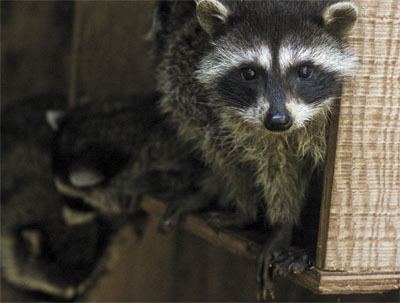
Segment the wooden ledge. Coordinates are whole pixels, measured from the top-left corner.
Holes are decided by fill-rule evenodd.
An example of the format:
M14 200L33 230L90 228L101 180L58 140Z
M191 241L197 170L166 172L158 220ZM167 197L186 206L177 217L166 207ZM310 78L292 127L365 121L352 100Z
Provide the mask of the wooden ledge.
M379 293L392 290L400 289L400 273L396 272L390 273L351 273L321 270L316 267L300 275L292 275L288 277L291 281L316 293L321 294L354 294ZM255 261L261 249L260 241L261 234L254 231L238 230L218 230L213 228L199 215L188 215L180 225L183 229L217 246L219 246L235 254ZM161 217L164 213L166 209L166 204L150 197L146 197L142 203L142 209L153 215Z
M219 230L211 227L200 215L188 215L180 225L183 229L213 244L224 248L233 253L247 258L252 260L256 260L258 255L261 250L261 246L256 240L262 235L249 231ZM147 196L142 203L142 209L150 214L161 217L164 213L166 209L166 205L165 203Z
M291 281L312 291L315 293L326 295L341 294L358 294L381 293L400 289L400 273L352 273L331 271L327 271L316 268L313 269L302 274L295 276L293 275L289 277Z

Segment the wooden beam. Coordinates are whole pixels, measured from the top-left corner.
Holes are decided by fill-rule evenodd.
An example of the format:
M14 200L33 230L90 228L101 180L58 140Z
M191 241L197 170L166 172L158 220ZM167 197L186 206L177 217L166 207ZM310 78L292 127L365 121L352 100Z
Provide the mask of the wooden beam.
M315 268L311 269L313 270L308 271L303 274L296 276L293 275L289 277L291 281L312 291L315 293L326 295L335 294L359 294L382 293L388 291L400 289L400 273L378 273L380 274L368 273L360 274L358 273L332 272Z
M143 94L147 92L152 93L155 89L154 73L152 67L151 51L152 43L145 38L151 27L153 9L154 5L153 1L94 1L74 1L74 18L70 68L69 98L70 108L75 105L93 101L111 96L129 96L139 92Z
M261 249L261 247L256 240L260 235L256 233L243 231L219 230L211 227L200 215L188 215L182 223L181 225L184 229L205 240L213 244L224 248L231 252L249 259L256 260L257 256ZM142 203L142 209L151 214L161 217L164 213L166 209L166 204L162 202L149 197L146 197Z
M342 98L338 124L333 126L337 131L336 147L329 150L320 223L318 262L319 267L329 271L343 271L354 274L400 272L400 0L364 1L358 0L360 15L355 31L349 39L350 44L358 56L358 68L354 80L345 85Z
M400 289L400 273L384 273L376 274L372 273L360 274L356 273L352 274L341 272L332 272L314 268L300 275L292 275L288 277L291 281L316 293L323 294L343 294L366 293L376 293ZM262 235L260 231L228 230L230 229L218 230L212 227L203 219L201 215L188 215L181 224L181 228L205 240L214 245L222 247L230 252L246 258L255 261L261 250L261 244L260 240ZM151 214L160 217L163 215L166 209L166 204L150 197L145 197L142 203L142 209Z

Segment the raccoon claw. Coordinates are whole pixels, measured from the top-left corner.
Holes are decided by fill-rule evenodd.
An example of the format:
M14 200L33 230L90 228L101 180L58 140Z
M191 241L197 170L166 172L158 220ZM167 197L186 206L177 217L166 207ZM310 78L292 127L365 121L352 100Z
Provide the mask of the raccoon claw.
M170 231L174 229L178 224L179 223L175 220L168 218L166 219L162 219L159 224L157 229L159 233L164 234L165 234Z
M175 203L171 203L173 204L169 205L160 222L158 226L158 232L164 234L174 229L179 223L181 219L182 215L182 210L180 206Z
M261 254L258 260L257 271L258 293L257 300L262 301L266 301L270 298L275 299L275 289L273 279L276 276L281 276L285 277L289 274L300 274L312 266L309 256L306 250L296 248L292 247L286 250L281 251L272 249L271 247L267 247Z
M303 272L307 269L311 267L311 263L308 252L305 250L292 247L287 250L283 252L274 260L273 265L273 275L279 275L285 277L290 273L295 274L299 274Z
M272 277L272 266L274 258L272 254L269 250L264 250L261 254L258 259L257 266L257 280L258 288L257 301L266 301L270 298L275 299L275 289Z

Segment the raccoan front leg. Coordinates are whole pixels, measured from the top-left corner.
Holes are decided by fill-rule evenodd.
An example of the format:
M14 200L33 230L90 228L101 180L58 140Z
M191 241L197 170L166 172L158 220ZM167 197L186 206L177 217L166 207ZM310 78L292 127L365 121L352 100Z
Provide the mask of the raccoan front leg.
M305 194L310 178L310 174L301 167L295 167L291 170L293 167L285 167L280 171L276 171L273 179L265 177L270 183L265 183L263 187L266 204L266 218L270 225L270 231L258 260L258 299L262 300L266 300L270 297L274 298L275 294L273 280L273 276L286 276L291 273L296 274L304 272L310 265L309 258L309 254L303 249L291 247L294 229L300 220L302 210L306 199ZM268 176L272 176L271 172Z
M213 211L205 214L205 218L208 224L212 227L217 229L230 228L243 228L255 222L248 218L237 212L217 211Z
M171 202L161 220L158 226L158 232L165 233L175 228L186 215L200 211L207 207L211 202L209 198L201 193L197 193L180 198L175 200Z
M258 259L257 268L258 293L257 298L260 301L266 301L270 296L273 300L275 297L275 289L273 281L273 277L277 275L286 276L291 273L295 274L299 274L303 272L311 266L309 254L306 250L293 247L290 247L293 231L293 224L278 224L271 227L271 231Z

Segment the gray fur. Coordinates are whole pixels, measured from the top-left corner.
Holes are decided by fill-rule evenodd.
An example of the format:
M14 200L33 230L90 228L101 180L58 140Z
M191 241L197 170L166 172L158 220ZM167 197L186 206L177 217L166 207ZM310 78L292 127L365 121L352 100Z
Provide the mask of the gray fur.
M281 42L287 43L295 49L299 47L327 49L351 61L354 57L345 44L321 25L324 12L334 1L219 1L220 5L224 5L229 15L225 26L209 37L210 28L206 27L206 32L202 31L195 16L196 5L178 2L171 6L170 16L164 24L164 30L157 35L165 42L159 49L163 50L158 68L158 88L162 94L161 108L178 128L179 136L189 142L193 142L202 155L206 163L222 176L227 183L234 206L242 217L249 222L254 222L261 212L270 224L294 224L298 223L309 181L315 171L322 168L326 147L326 131L329 115L333 102L339 95L335 92L327 102L320 105L303 105L311 112L306 119L287 132L277 134L269 132L259 123L257 114L264 115L268 107L260 106L257 110L250 107L246 111L226 105L224 98L218 91L218 81L223 75L231 59L234 67L238 57L243 56L247 60L248 50L265 46L269 47L273 62L277 62ZM212 70L219 65L223 67L220 72ZM338 79L347 72L337 71ZM315 56L314 52L309 52L310 59ZM311 18L320 19L321 23L316 22ZM208 78L207 74L215 78Z
M264 300L275 295L270 272L293 273L296 261L304 271L308 266L307 258L276 260L291 245L294 226L298 225L310 191L319 192L320 188L310 188L312 179L322 172L326 149L327 131L330 113L339 97L344 77L353 74L355 57L342 38L353 27L358 13L353 5L334 4L339 1L306 1L298 0L242 1L204 0L211 15L206 16L207 12L201 0L191 3L176 1L169 9L169 15L162 18L163 24L156 35L158 67L157 74L158 88L162 95L160 105L161 109L177 127L180 138L194 145L201 154L206 164L222 178L228 191L227 199L236 211L235 219L219 219L223 226L233 225L240 226L255 222L261 217L271 226L257 264L258 298ZM289 265L278 271L279 261Z
M2 195L1 220L1 269L3 278L8 282L24 290L33 291L54 297L70 300L84 293L108 267L111 260L111 239L117 224L113 225L97 214L78 211L69 214L68 218L63 214L64 202L70 200L58 193L54 186L51 174L50 146L53 133L44 118L46 109L55 106L61 107L65 105L64 99L58 96L43 96L13 103L2 109L2 129L3 133L1 151L1 191Z
M190 206L190 210L203 208L219 192L217 177L202 164L191 145L177 139L176 130L157 110L158 96L134 96L130 98L115 97L91 103L75 109L66 116L53 142L53 157L56 188L68 196L80 198L97 210L103 213L124 215L138 211L142 195L149 195L168 201L191 199L196 204ZM87 179L91 181L98 176L104 176L101 181L88 184ZM82 187L83 181L89 186ZM81 172L84 166L84 174L76 172Z

